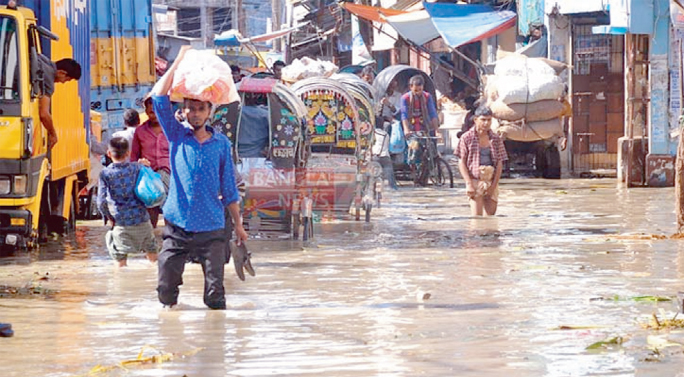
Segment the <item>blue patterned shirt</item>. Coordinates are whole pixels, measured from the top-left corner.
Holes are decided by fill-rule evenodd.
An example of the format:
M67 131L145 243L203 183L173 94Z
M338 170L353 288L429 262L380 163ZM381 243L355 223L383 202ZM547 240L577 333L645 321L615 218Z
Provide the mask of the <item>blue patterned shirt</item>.
M207 130L213 135L201 144L195 137L192 129L185 126L176 119L168 96L152 96L155 112L169 143L171 178L169 192L163 210L165 219L188 232L205 232L223 229L225 225L224 210L226 206L239 200L234 174L230 140L226 136L217 132L207 125Z
M97 202L98 208L100 212L105 218L114 220L116 225L125 226L137 225L150 220L149 215L144 204L138 199L135 193L135 188L141 165L135 162L126 162L122 163L113 163L103 170L100 175Z

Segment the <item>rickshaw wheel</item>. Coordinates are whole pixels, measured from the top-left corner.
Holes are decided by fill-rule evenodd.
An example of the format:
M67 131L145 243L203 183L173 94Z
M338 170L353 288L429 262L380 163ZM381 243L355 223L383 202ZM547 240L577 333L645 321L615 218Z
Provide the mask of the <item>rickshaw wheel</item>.
M454 188L453 181L453 174L447 162L440 158L436 158L434 162L435 164L434 168L429 173L429 181L434 185L440 187L448 186L450 188Z

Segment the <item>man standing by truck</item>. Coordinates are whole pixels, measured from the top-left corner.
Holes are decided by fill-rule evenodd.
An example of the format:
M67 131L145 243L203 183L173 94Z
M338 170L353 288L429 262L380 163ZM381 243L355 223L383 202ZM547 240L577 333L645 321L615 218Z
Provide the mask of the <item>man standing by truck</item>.
M72 59L63 59L56 62L53 62L44 55L38 55L39 65L39 70L42 74L42 94L39 100L39 104L40 108L39 112L41 123L48 133L48 149L51 149L58 141L57 134L53 124L51 112L51 98L55 89L55 83L65 83L74 80L79 80L82 72L80 64Z

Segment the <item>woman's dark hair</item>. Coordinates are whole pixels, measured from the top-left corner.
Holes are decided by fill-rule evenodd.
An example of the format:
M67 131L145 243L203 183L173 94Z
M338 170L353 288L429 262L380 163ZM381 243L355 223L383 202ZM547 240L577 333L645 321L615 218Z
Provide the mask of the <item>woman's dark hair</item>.
M109 143L109 150L111 154L113 159L121 159L125 156L129 149L129 144L126 138L122 137L113 137Z
M493 116L492 110L487 106L485 105L481 105L476 109L474 113L474 117L489 117Z
M140 122L139 112L133 109L129 108L127 109L126 109L123 115L124 122L126 126L131 127L139 126Z

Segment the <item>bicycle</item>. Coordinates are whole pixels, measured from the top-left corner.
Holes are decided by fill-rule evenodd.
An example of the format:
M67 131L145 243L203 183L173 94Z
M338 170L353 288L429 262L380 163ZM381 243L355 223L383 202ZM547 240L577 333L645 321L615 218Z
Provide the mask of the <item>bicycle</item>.
M421 186L425 186L432 185L438 187L444 187L448 185L449 189L454 187L453 178L453 173L449 165L441 156L437 149L436 142L437 137L429 136L419 134L412 137L419 142L421 151L419 161L414 171L414 184Z

